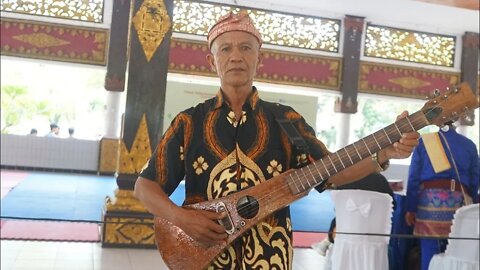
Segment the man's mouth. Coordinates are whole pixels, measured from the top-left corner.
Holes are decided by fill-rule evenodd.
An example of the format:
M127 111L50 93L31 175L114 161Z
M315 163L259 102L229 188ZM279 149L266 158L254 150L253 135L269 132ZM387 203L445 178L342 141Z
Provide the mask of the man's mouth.
M227 71L231 72L230 71L236 72L241 71L246 71L242 68L232 68Z

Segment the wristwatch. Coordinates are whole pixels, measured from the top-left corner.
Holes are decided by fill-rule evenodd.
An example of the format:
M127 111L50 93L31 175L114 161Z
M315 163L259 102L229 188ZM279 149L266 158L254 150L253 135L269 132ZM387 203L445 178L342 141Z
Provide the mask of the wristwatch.
M378 158L378 153L376 152L371 155L372 162L377 166L377 172L381 172L386 170L387 169L388 169L390 163L389 160L388 160L382 164L379 163Z

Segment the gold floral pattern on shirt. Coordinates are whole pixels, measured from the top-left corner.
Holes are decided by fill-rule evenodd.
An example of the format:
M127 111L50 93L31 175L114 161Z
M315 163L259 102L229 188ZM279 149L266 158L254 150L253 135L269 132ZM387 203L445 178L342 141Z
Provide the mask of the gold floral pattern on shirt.
M242 111L242 115L240 121L237 121L235 115L236 114L232 111L230 111L227 116L227 119L231 125L232 124L235 127L237 127L237 125L241 125L246 122L247 118L246 113L245 111Z
M180 154L180 160L182 160L183 162L184 158L184 147L182 146L181 145L179 150Z
M276 176L279 175L282 171L282 164L278 163L276 160L272 160L271 162L270 160L270 164L267 168L268 173L274 175L272 176Z
M204 158L204 157L201 156L197 158L197 159L193 164L193 168L194 168L197 175L203 174L202 173L206 170L207 170L209 166L208 165Z
M307 163L308 161L307 156L304 152L303 154L299 155L296 156L297 166L299 166Z

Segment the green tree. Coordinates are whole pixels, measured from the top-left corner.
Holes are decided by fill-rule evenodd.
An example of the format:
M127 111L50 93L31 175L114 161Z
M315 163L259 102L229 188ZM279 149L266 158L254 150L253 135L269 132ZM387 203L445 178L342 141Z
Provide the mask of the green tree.
M28 91L26 87L18 86L9 85L1 87L1 112L2 126L1 133L8 133L8 129L13 126L19 124L23 116L29 112L25 110L26 100L27 95Z
M394 121L390 118L390 114L382 113L382 109L377 106L381 104L381 102L377 102L371 99L367 99L364 104L361 110L363 117L364 122L362 126L355 130L354 131L357 138L362 138L384 127L386 123L390 123Z
M52 106L48 100L34 100L29 93L28 89L23 86L7 85L1 87L1 118L2 122L1 133L10 133L10 129L24 121L32 119L35 116L43 116L50 120L53 123L57 123L62 113L52 110Z

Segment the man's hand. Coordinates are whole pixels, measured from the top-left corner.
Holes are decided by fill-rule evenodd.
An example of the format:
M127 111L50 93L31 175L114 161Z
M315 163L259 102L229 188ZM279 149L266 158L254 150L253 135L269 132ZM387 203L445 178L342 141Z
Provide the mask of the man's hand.
M416 214L413 212L406 212L405 216L405 220L408 226L411 226L415 224Z
M202 246L207 247L223 243L227 237L227 233L225 232L225 228L218 223L219 220L225 217L226 213L219 213L211 211L192 209L184 208L180 208L174 223L179 227L187 234L202 245Z
M420 134L415 131L411 131L413 132L403 133L401 138L399 142L395 142L392 146L385 148L385 157L388 159L401 159L406 158L410 156L414 148L418 145L418 141ZM408 112L405 111L397 117L397 120L404 118L408 116Z

